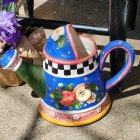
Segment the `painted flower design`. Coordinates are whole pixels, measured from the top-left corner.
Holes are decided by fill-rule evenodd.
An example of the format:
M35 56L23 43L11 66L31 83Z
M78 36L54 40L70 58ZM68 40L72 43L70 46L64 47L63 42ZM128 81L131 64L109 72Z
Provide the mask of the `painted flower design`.
M102 109L100 108L102 107L99 107L96 109L97 113L100 113Z
M73 84L71 83L65 86L64 87L64 83L59 83L58 86L58 88L55 88L55 89L52 93L51 92L49 96L56 101L58 102L55 102L55 107L58 108L64 107L64 106L69 108L69 110L72 110L73 108L80 109L82 107L82 103L80 103L77 99L76 101L76 96L74 92L73 91Z
M74 120L79 120L80 119L80 115L76 114L74 114L73 117Z
M60 102L62 105L67 106L71 106L74 102L76 99L76 97L74 93L70 91L63 91L62 93L63 97L62 95L62 100Z
M64 35L64 27L59 27L58 29L54 30L54 31L51 36L51 37L54 41L58 40L59 36Z
M63 83L58 83L58 88L54 88L56 89L51 93L50 94L51 99L53 99L55 103L55 107L58 108L64 107L68 107L69 110L77 109L78 110L84 107L84 108L88 106L88 104L90 104L96 101L96 97L97 95L92 92L95 91L96 91L96 87L97 85L93 83L89 83L87 86L85 83L82 83L78 84L74 89L74 87L73 83L71 83L67 85L66 85Z
M59 48L63 48L65 46L66 42L66 37L64 35L64 27L60 27L55 30L54 31L51 36L51 37L57 44Z
M50 114L52 117L55 117L56 113L55 115L55 112L51 111Z

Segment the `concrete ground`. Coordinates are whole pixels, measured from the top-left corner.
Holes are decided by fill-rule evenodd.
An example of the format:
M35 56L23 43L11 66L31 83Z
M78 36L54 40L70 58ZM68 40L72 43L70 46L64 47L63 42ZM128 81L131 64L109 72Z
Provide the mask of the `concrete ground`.
M37 110L37 104L39 99L32 98L30 93L32 91L30 87L26 84L16 87L12 87L5 89L0 89L0 140L74 140L133 140L139 140L140 138L140 78L140 67L139 63L140 57L140 41L139 37L136 39L127 39L128 42L133 45L136 55L136 59L132 71L123 83L123 89L124 89L122 93L115 93L111 92L110 94L112 102L112 106L110 110L106 116L99 121L89 125L80 127L66 127L58 126L48 122L41 117ZM109 42L109 38L105 36L91 35L91 37L95 39L96 43L101 46L105 46ZM36 8L42 1L36 1ZM52 30L46 30L47 37ZM104 75L108 75L108 70L107 68ZM136 30L139 28L137 23Z

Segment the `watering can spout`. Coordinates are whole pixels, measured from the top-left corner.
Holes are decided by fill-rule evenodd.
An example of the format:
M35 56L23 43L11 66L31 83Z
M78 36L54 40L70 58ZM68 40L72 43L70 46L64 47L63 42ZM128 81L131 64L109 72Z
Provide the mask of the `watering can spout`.
M23 59L19 57L16 50L9 50L3 54L1 60L2 68L5 69L9 69L16 72L19 76L24 81L32 88L39 97L44 98L45 98L46 92L46 86L43 68L37 66L24 61L25 60L21 60Z
M36 94L42 98L45 98L46 92L46 86L44 74L43 68L37 66L32 64L26 63L28 62L23 61L20 67L19 68L16 72L23 80L24 81L34 90Z

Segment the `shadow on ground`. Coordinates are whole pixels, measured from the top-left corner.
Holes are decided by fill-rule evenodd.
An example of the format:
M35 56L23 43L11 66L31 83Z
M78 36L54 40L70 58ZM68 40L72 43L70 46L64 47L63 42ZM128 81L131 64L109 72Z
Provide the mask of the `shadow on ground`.
M21 137L22 140L31 140L32 139L31 134L33 130L34 132L34 130L37 125L38 119L42 116L40 116L39 112L37 112L34 117L34 118L31 123L33 125L31 125L29 129L28 127L28 130L26 134Z
M110 95L112 101L112 105L115 100L116 100L128 97L133 96L140 93L140 76L139 78L140 65L133 67L132 72L128 75L123 83L123 91L120 93L114 93L113 90L111 90ZM37 134L35 135L33 135L37 132L39 136L40 135L43 135L43 133L46 132L45 133L44 136L46 133L50 133L52 130L52 133L58 129L60 132L60 130L65 128L67 130L70 128L68 127L60 127L56 125L51 124L49 123L48 125L44 124L44 127L38 126L41 120L43 123L47 120L42 119L38 112L37 114L36 112L35 118L33 120L31 124L32 124L28 129L27 133L23 136L22 137L23 140L33 140L34 138L37 139ZM98 127L98 126L96 123L97 127L94 131L91 127L91 125L89 125L81 127L71 128L73 132L74 131L79 131L79 134L82 130L83 135L87 136L90 139L95 138L93 139L102 140L108 140L109 138L109 136L104 136L102 133L102 136L99 132L95 131ZM134 106L133 109L136 113L138 108L139 104L135 103L132 102L131 104L127 104L127 108L132 108L132 106ZM105 79L109 79L109 76L110 72L106 71L104 71L104 73ZM115 116L117 119L117 115L119 119L119 117L119 112L115 111L114 111L111 117ZM122 126L120 127L124 127L124 124L115 124L116 126L116 128ZM106 124L106 122L103 122L101 118L100 122L101 120L102 125ZM138 118L134 120L138 122L139 121ZM51 128L54 127L55 127L55 130ZM41 130L36 130L36 129L40 129ZM109 66L109 64L106 65ZM43 132L40 131L44 131L45 132ZM112 110L112 107L111 108Z
M123 82L122 85L122 92L117 94L110 94L110 95L113 101L114 100L115 100L131 96L135 95L140 93L140 78L139 74L140 70L140 65L133 67L131 73L129 73L129 74ZM113 91L114 90L110 91L113 92Z

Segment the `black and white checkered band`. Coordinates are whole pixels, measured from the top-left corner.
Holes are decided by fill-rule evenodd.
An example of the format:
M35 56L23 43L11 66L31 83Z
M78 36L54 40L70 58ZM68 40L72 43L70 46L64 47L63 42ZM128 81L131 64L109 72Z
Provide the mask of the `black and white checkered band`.
M76 64L68 65L59 64L52 62L47 59L44 60L43 65L44 70L51 75L53 75L57 77L78 77L83 76L89 74L95 70L97 68L98 64L98 55L95 55L95 56L88 60L84 62Z

